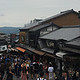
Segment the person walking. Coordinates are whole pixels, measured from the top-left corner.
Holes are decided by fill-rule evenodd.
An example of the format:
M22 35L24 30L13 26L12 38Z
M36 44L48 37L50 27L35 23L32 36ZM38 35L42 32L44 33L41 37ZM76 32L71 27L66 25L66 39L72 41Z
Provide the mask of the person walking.
M21 67L20 63L18 61L17 64L15 66L15 72L18 79L20 77Z
M46 75L46 79L48 80L48 65L47 62L44 66L44 68Z
M30 70L29 70L31 75L31 79L33 79L34 71L33 63L31 62L30 66Z
M27 80L28 70L27 72L26 66L24 66L22 67L21 76L21 80Z
M49 75L49 80L55 80L54 77L53 73L54 69L54 67L53 67L51 62L50 61L48 69Z
M63 71L62 74L62 76L60 80L71 80L67 73L67 71Z
M40 77L36 79L39 80L47 80L45 79L44 78L44 72L42 70L40 73Z
M13 63L11 65L13 70L15 71L15 64L16 66L15 61L13 61Z
M7 79L5 80L13 80L14 71L13 73L12 69L10 65L9 68L7 71Z

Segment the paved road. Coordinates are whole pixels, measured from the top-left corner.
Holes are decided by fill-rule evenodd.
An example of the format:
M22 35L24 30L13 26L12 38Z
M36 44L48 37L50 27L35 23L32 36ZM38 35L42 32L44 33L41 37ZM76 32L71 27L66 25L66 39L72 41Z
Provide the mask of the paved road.
M17 78L15 75L13 78L13 80L21 80L21 77ZM37 80L35 78L31 79L31 75L29 73L29 76L28 80Z
M13 79L14 80L21 80L21 75L18 79L14 74ZM29 76L28 80L37 80L35 78L31 79L30 75L31 77L30 73ZM2 80L6 80L7 77L5 72L4 79Z
M13 79L14 80L21 80L21 77L17 78L14 74ZM29 73L28 77L29 76L28 80L37 80L35 78L31 79L31 75ZM5 80L6 80L6 74L5 72L4 79ZM43 76L46 78L46 75Z

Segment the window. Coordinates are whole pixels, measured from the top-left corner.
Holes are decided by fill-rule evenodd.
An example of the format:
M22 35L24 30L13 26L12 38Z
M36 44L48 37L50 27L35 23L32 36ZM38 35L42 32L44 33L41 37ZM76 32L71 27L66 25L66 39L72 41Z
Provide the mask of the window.
M52 31L52 26L51 26L47 28L48 33L49 32Z

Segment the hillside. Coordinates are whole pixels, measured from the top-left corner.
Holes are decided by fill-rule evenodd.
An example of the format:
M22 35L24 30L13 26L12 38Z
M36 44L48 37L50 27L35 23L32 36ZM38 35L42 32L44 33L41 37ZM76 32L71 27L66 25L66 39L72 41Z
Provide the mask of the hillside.
M15 34L19 32L20 27L0 27L0 32L2 32L6 34L11 34L11 33Z

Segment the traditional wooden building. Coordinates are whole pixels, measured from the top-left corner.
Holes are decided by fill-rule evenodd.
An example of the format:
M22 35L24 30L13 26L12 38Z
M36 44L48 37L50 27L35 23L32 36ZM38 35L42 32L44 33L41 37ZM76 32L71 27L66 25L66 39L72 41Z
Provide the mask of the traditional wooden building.
M80 25L80 20L78 16L78 12L77 12L72 9L70 10L64 11L59 13L59 14L52 16L43 20L43 23L48 23L52 22L57 25L60 26L65 26L63 27L68 26L72 25L70 26L75 25Z
M60 27L54 24L55 23L49 23L43 24L40 22L36 22L38 23L31 23L30 28L29 26L27 27L21 28L20 31L20 43L28 45L34 48L38 48L39 50L38 39L40 36L41 36L49 33L60 28ZM33 25L32 26L32 24L33 24Z
M76 53L80 53L78 45L80 45L79 43L80 43L79 41L77 44L76 42L80 40L79 39L78 37L80 37L80 26L73 26L75 27L71 26L69 26L67 27L61 28L46 35L39 37L39 44L42 51L46 53L45 54L47 57L49 53L50 56L54 56L53 60L54 58L55 60L55 62L57 66L56 68L58 68L55 70L61 70L62 63L61 63L64 58L65 60L64 56L65 56L69 55L67 56L74 55L75 51ZM77 38L78 38L77 41L73 41ZM74 45L73 44L71 48L72 40ZM75 42L76 44L76 45L75 47ZM59 58L60 59L57 58L58 56Z
M63 57L65 67L64 65L64 69L74 71L79 71L80 67L80 63L79 65L80 59L80 36L77 37L70 41L63 44L64 45L60 47L60 51L64 52L65 53L66 53Z
M29 29L31 29L33 27L37 27L38 24L39 26L39 22L37 20L34 22L31 21L28 25L27 23L23 28L20 29L20 32L19 36L20 34L19 41L22 45L23 44L29 44Z
M30 46L34 47L35 48L40 49L40 46L37 44L39 44L38 41L39 37L43 35L47 34L60 28L60 27L52 23L47 23L49 24L44 24L37 27L33 28L29 30L29 40Z
M20 46L20 50L21 48L26 49L27 52L28 50L28 53L31 53L35 55L32 55L36 57L36 60L38 58L39 60L41 56L42 59L42 55L44 57L43 55L46 53L40 50L40 46L38 41L39 37L47 34L52 32L53 31L54 31L60 28L60 27L55 24L51 22L52 23L47 23L43 24L40 20L39 22L32 22L29 24L28 24L24 27L20 29L20 36L19 40L20 44L18 45L18 49Z
M68 10L66 11L60 12L60 13L54 16L47 18L43 20L35 21L36 22L32 21L31 22L31 23L24 26L26 27L21 28L20 31L20 39L19 37L20 46L18 46L28 50L33 53L38 55L37 56L36 58L40 59L40 56L42 59L42 56L48 60L49 60L53 62L55 62L57 67L56 66L57 70L58 68L57 73L59 69L60 71L61 69L61 61L63 57L60 58L61 55L60 56L57 56L56 53L59 52L60 54L60 51L62 55L62 53L64 54L61 56L66 55L66 51L65 49L69 48L72 45L67 43L69 42L76 38L80 36L80 21L78 17L78 13L76 11L72 10ZM67 48L65 48L66 46Z
M61 28L48 34L40 37L40 40L39 41L40 41L40 45L42 50L43 49L46 48L47 46L53 46L54 47L56 46L57 47L57 44L59 46L60 44L62 44L67 41L67 42L73 40L75 38L80 36L80 26L74 26L74 27L70 27L70 26L68 27ZM54 48L55 50L56 48ZM46 46L46 45L48 45ZM54 43L53 43L54 42ZM41 44L42 43L42 44ZM53 49L53 48L52 49ZM47 50L47 49L46 50Z
M22 28L20 30L20 43L24 43L29 44L29 35L30 37L29 33L30 31L31 35L34 30L38 32L39 35L39 29L40 31L40 35L42 35L46 33L47 33L46 30L47 29L43 29L43 28L48 27L49 29L48 30L51 31L49 30L54 28L49 27L53 24L55 24L59 26L60 28L62 26L63 27L75 25L80 25L80 20L78 16L78 12L77 12L72 9L70 10L69 10L61 12L58 14L50 17L42 20L40 19L36 19L32 21L30 22L32 23L27 24ZM35 35L35 33L32 34ZM34 44L36 43L31 43ZM44 33L42 32L44 31Z
M34 39L35 41L33 44L32 42L29 38L30 36L31 35L33 35L31 34L35 35L35 32L32 31L36 31L38 34L35 36L39 36L40 34L40 36L49 32L50 31L52 30L50 29L52 29L54 28L50 26L53 24L54 24L58 25L61 29L61 27L71 26L75 27L72 25L80 25L80 20L78 16L78 12L77 12L72 9L70 10L69 10L61 12L58 14L50 17L42 20L40 19L36 19L32 21L31 22L31 23L25 25L25 27L21 28L20 31L20 43L28 44L31 42L29 42L30 40L33 45L37 43L35 43L36 41L35 37ZM50 28L47 30L49 30L49 31L46 31L47 29L43 29L46 27ZM30 33L30 35L28 34ZM34 36L31 36L32 37Z
M19 41L22 46L28 46L35 49L38 49L38 50L43 49L44 51L47 50L47 52L56 53L58 50L59 47L58 47L59 44L62 44L64 41L68 41L68 39L70 38L70 39L73 39L75 36L73 36L75 32L75 30L77 31L77 29L75 29L75 30L73 29L72 30L71 29L70 30L67 28L66 27L71 27L71 26L74 27L80 25L79 21L80 21L78 17L78 13L72 9L71 10L64 11L59 13L59 14L50 17L43 20L38 20L38 19L35 19L35 20L31 21L31 23L27 24L24 27L20 29L20 37L19 37ZM73 32L73 35L69 35L69 33L71 33L72 34L71 31ZM43 49L43 48L46 48L44 46L47 46L48 48L47 49ZM43 37L46 36L46 39L42 39ZM60 29L60 28L65 27L64 29ZM49 53L48 56L51 56ZM75 35L77 35L76 37L79 36L76 34ZM69 33L67 33L67 30ZM47 39L47 38L50 38L50 39ZM39 40L41 39L42 41ZM58 24L59 26L57 26ZM74 32L72 30L74 30ZM52 38L54 38L53 40ZM44 44L43 46L42 44ZM39 39L40 36L40 39ZM52 49L49 49L52 48ZM66 33L65 32L66 31ZM49 33L51 33L49 34ZM43 35L45 35L43 36ZM61 42L59 43L59 42ZM55 45L55 47L54 46ZM65 29L66 29L66 30ZM68 30L67 29L68 29ZM70 31L71 30L71 31ZM70 31L70 32L69 31ZM66 34L67 33L67 34ZM47 35L46 35L47 34ZM68 36L69 35L69 36ZM68 37L69 37L69 38ZM68 39L67 38L68 38ZM42 44L41 44L42 43ZM53 50L54 49L54 50Z

